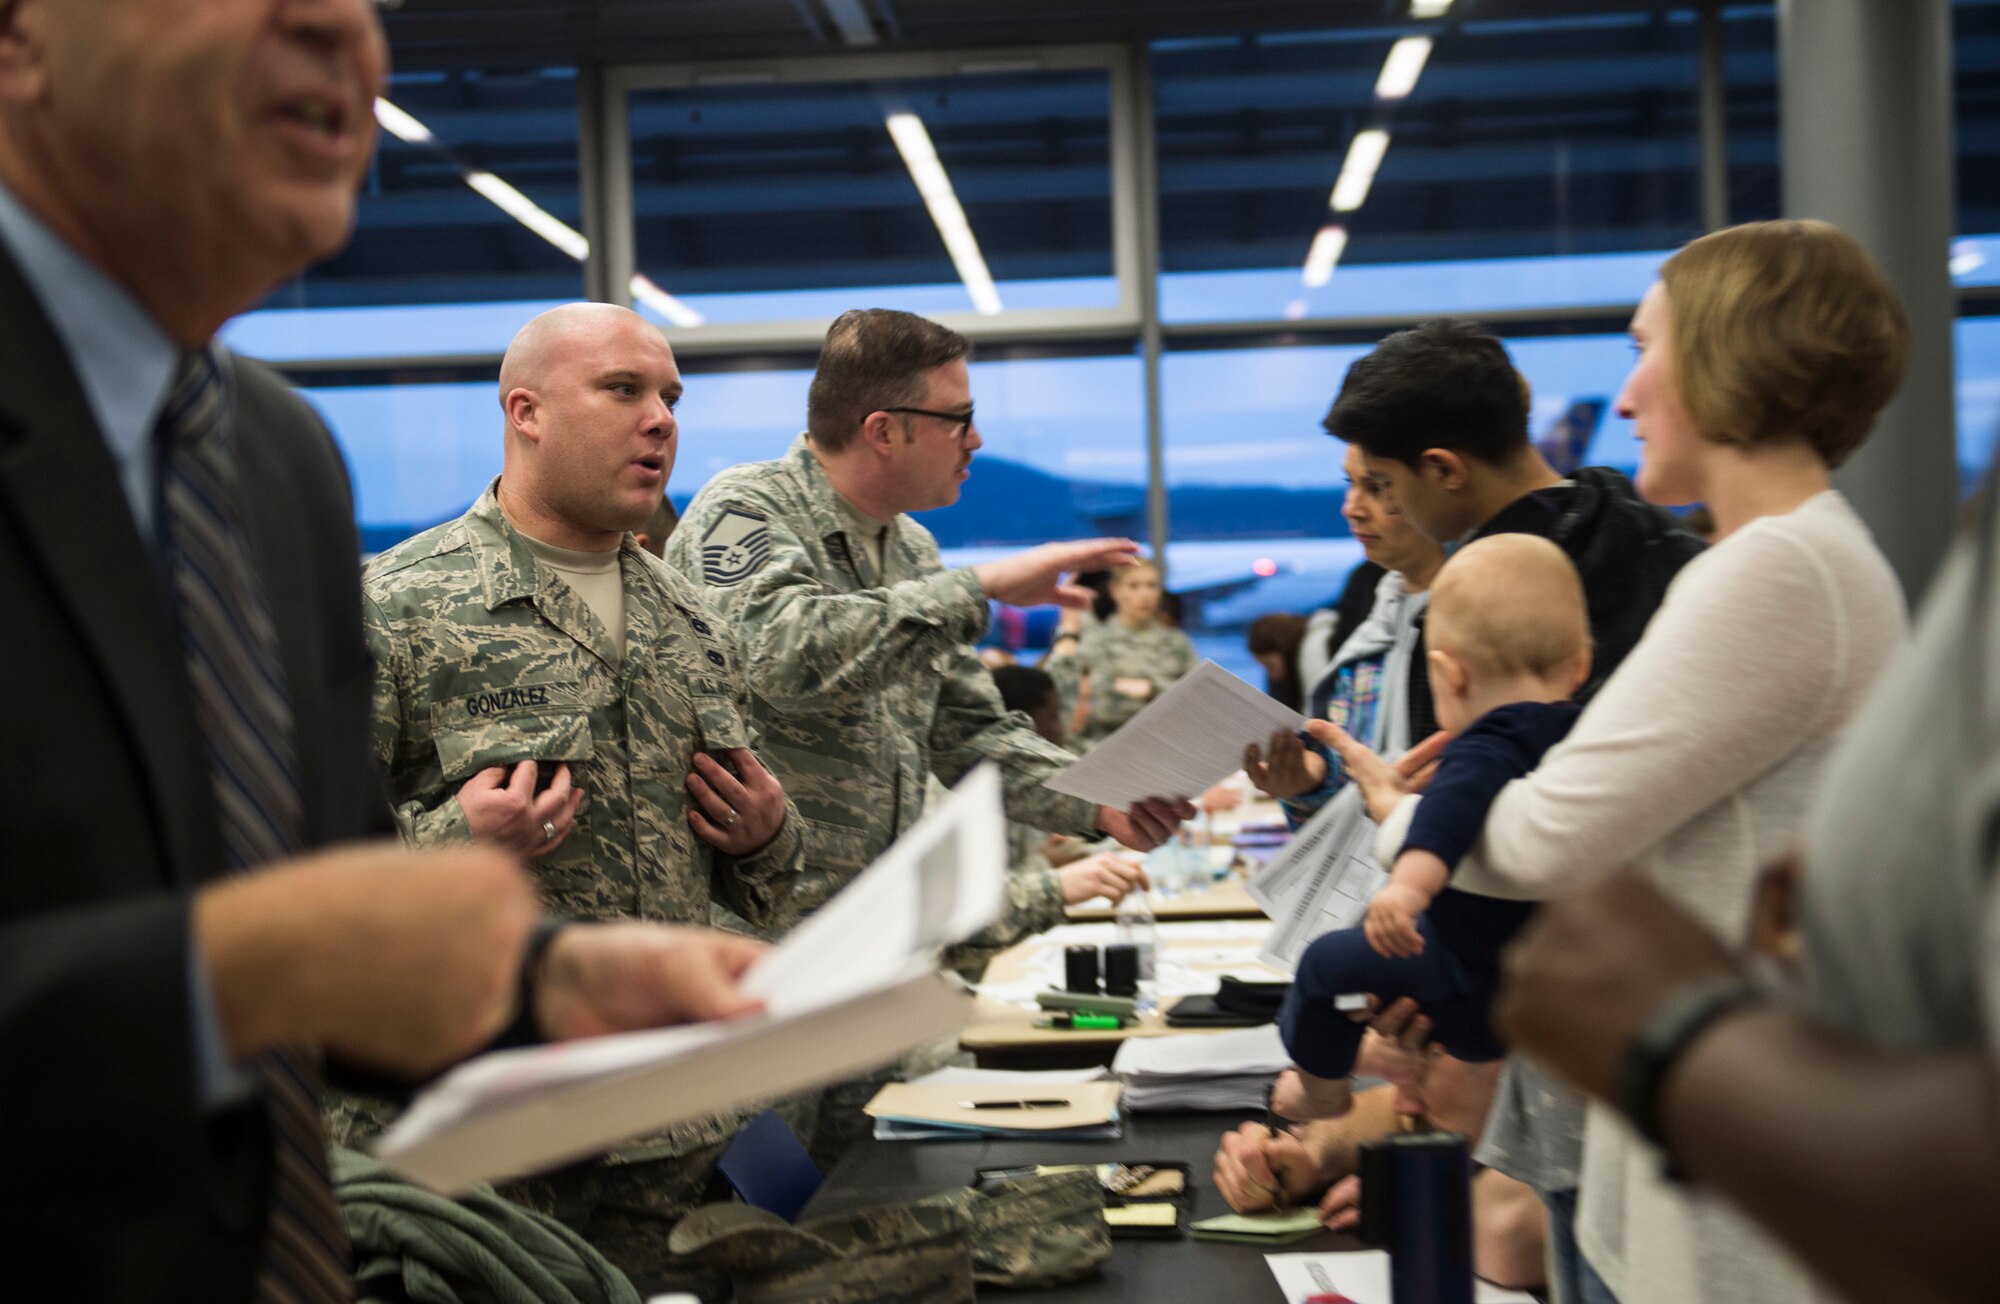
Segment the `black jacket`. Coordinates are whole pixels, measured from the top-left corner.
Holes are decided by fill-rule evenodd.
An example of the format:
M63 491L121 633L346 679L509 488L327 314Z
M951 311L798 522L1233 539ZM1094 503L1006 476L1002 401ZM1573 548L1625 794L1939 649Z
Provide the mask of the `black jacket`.
M0 1161L21 1202L0 1232L6 1299L213 1303L248 1297L262 1232L271 1140L260 1106L209 1113L197 1098L189 1003L189 904L196 889L224 873L219 824L173 616L104 441L62 344L10 256L0 247L0 611L0 679L10 692L0 766ZM308 848L392 830L370 747L372 667L362 635L358 547L343 460L314 412L270 372L237 360L234 403L244 533L279 635L281 662L291 686Z
M1638 642L1673 578L1705 545L1672 514L1641 499L1629 478L1609 468L1585 467L1563 484L1522 497L1482 526L1475 537L1506 533L1528 533L1551 539L1569 555L1581 575L1594 647L1591 674L1574 700L1587 702Z

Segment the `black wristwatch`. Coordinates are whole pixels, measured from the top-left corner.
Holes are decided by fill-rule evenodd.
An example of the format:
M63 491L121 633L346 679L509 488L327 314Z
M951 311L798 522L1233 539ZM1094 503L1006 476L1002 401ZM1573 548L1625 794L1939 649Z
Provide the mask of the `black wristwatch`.
M1737 974L1695 980L1670 993L1627 1044L1620 1061L1616 1083L1618 1104L1639 1134L1656 1147L1667 1150L1661 1114L1661 1096L1668 1072L1695 1040L1717 1020L1749 1004L1761 1002L1765 995L1753 984Z
M487 1049L501 1049L540 1044L548 1039L535 1014L535 997L539 982L541 965L558 933L573 922L545 916L531 934L523 954L517 977L517 1010L514 1018Z

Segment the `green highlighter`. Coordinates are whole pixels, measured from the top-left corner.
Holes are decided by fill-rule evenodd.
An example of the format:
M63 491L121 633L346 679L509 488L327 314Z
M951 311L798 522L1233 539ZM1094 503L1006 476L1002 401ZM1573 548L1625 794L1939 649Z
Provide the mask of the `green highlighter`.
M1137 1008L1135 999L1095 993L1080 993L1051 989L1037 994L1037 1003L1043 1010L1081 1012L1102 1015L1112 1015L1136 1018Z
M1126 1025L1127 1019L1115 1014L1103 1014L1078 1011L1073 1013L1061 1013L1037 1022L1035 1026L1039 1028L1074 1030L1118 1030Z
M1316 1208L1308 1206L1295 1209L1252 1214L1230 1214L1189 1223L1189 1234L1196 1239L1222 1241L1271 1246L1287 1244L1303 1239L1322 1229Z

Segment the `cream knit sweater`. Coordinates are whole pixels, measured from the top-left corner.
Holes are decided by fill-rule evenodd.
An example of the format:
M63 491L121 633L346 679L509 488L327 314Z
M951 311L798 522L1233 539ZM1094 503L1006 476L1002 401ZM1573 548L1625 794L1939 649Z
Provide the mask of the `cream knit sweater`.
M1839 493L1828 490L1788 514L1757 519L1690 563L1677 578L1637 647L1534 774L1510 784L1492 808L1482 842L1459 868L1453 885L1490 895L1535 899L1579 875L1632 864L1733 946L1743 937L1756 872L1798 836L1818 777L1843 725L1907 635L1907 616L1898 583L1858 516ZM1776 1304L1813 1297L1810 1284L1788 1256L1721 1201L1661 1180L1659 1157L1606 1108L1592 1106L1586 1128L1578 1235L1586 1255L1622 1303ZM1412 801L1382 833L1398 839Z

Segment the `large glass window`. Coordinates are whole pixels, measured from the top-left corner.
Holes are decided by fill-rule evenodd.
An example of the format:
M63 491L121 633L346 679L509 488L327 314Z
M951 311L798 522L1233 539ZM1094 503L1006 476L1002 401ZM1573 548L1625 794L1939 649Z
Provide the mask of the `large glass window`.
M2000 5L1991 0L1959 0L1953 11L1954 112L1956 120L1958 231L1971 234L2000 232Z
M2000 317L1961 318L1956 325L1954 340L1957 381L1957 444L1961 491L1971 493L1993 463L2000 436Z
M691 84L635 90L627 101L636 271L684 307L662 313L680 325L826 318L858 303L936 314L1116 306L1119 300L1113 257L1110 78L1107 68L1041 69L973 69L956 75L889 80L784 82L695 76ZM643 311L658 306L641 292L634 298Z
M1146 475L1139 364L1133 356L1107 358L1000 358L972 363L972 384L984 442L958 504L919 516L957 563L1045 541L1104 533L1143 536ZM350 464L365 549L373 553L463 512L501 469L502 418L493 381L319 386L305 391L329 422ZM804 425L810 371L801 369L706 371L694 368L687 374L687 391L679 409L680 441L668 492L682 506L716 473L737 463L782 457Z
M1673 247L1701 230L1696 102L1698 30L1692 10L1428 24L1407 22L1370 29L1163 43L1155 48L1163 251L1163 317L1171 322L1508 309L1627 302L1645 287L1656 251Z
M225 338L251 355L289 360L412 357L499 352L523 322L541 307L582 297L577 81L571 68L396 74L387 89L376 156L359 201L355 236L342 252L272 293L259 309L232 322Z
M1169 586L1183 595L1188 631L1202 653L1261 683L1243 645L1244 631L1254 618L1272 611L1306 612L1335 600L1361 553L1339 511L1344 493L1343 446L1320 426L1350 364L1368 351L1366 346L1308 346L1171 353L1163 368L1165 460L1170 509ZM1510 339L1508 349L1533 391L1530 431L1552 461L1564 469L1587 463L1632 471L1638 459L1630 424L1612 409L1633 358L1624 335L1593 335Z

